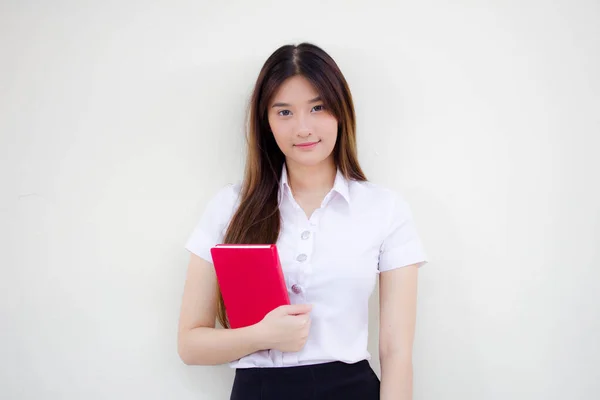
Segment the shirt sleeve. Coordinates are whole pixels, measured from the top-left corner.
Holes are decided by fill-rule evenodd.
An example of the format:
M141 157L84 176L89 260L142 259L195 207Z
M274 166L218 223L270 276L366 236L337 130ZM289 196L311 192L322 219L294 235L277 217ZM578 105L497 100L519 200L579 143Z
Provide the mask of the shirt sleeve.
M209 201L200 219L197 223L186 243L185 248L192 253L213 264L213 262L210 250L216 244L222 243L226 230L233 215L235 205L237 201L237 192L234 185L228 185L217 192Z
M389 213L388 225L384 239L380 249L379 262L379 271L382 272L411 265L416 264L420 267L427 263L427 257L413 220L412 212L409 205L404 199L394 193Z

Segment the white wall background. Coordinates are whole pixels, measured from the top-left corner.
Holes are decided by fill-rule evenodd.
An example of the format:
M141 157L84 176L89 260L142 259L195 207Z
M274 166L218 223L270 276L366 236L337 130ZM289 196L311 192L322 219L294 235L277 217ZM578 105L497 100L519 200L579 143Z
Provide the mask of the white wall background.
M206 203L220 186L240 179L243 149L242 128L245 105L256 75L267 56L280 45L308 40L322 46L338 61L352 88L358 113L360 159L371 180L399 189L410 202L432 261L420 274L415 366L415 400L593 399L600 393L600 183L600 4L596 1L314 1L283 2L259 1L3 1L0 7L0 316L0 399L227 399L234 373L226 367L188 367L177 358L176 327L188 255L182 246ZM377 372L376 300L374 296L371 348Z

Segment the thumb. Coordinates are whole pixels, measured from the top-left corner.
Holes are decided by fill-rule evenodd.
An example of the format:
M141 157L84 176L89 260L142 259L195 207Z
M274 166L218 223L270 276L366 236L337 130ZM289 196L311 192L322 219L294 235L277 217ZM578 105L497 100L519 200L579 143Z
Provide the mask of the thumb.
M293 315L304 314L308 313L312 310L312 305L308 304L294 304L290 305L287 305L282 307L285 314Z

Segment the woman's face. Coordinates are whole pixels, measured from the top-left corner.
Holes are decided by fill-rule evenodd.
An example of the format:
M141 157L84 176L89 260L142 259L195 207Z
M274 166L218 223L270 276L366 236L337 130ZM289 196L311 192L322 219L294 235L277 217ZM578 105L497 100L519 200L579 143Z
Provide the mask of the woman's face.
M307 166L314 166L333 157L333 150L336 142L338 125L336 118L325 109L324 104L320 99L318 93L309 81L300 75L296 75L286 80L277 90L268 106L268 120L275 139L279 147L284 154L287 162Z

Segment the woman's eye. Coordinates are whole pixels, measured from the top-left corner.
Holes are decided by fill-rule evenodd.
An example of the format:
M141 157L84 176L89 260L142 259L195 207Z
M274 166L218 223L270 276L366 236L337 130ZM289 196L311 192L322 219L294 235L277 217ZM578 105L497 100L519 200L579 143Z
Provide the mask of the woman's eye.
M282 110L277 113L281 116L288 116L290 115L290 111L288 110Z
M312 110L316 111L320 111L324 110L324 106L322 105L318 105L312 108L314 109Z

